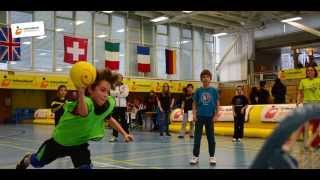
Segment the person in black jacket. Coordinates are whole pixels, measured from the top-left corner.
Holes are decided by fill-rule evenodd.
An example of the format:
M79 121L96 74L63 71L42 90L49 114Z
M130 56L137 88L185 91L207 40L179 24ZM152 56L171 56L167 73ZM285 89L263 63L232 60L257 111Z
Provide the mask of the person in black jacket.
M247 97L244 94L243 90L243 86L239 86L241 85L237 86L235 95L232 100L232 106L234 118L234 131L233 140L231 141L236 142L236 141L240 142L243 137L243 133L245 117L245 112L249 102L248 101Z
M252 87L250 95L250 103L253 104L258 104L258 91L257 87Z
M146 110L144 111L149 112L156 112L157 108L157 97L154 91L152 90L151 90L145 100ZM153 126L153 131L155 131L159 129L159 126L157 122L156 115L153 115L152 120L153 120L154 128Z
M62 115L64 111L63 108L64 103L65 105L67 92L67 87L64 85L60 85L57 90L57 98L56 98L52 101L51 106L52 111L55 115L55 124L56 126L59 122L59 120Z
M266 81L260 81L260 87L258 93L258 104L269 104L270 95L269 91L265 89Z
M273 84L272 91L271 91L273 98L274 96L274 104L283 104L287 101L286 100L285 98L287 89L286 87L281 81L279 78L277 78L274 85Z
M163 134L165 131L167 136L171 136L170 132L169 134L169 129L170 117L169 117L175 101L170 92L170 87L168 83L164 83L163 86L162 93L157 97L157 101L160 112L159 126L160 130L160 136L163 136Z
M187 121L192 118L192 113L193 95L193 86L192 84L188 84L184 89L184 93L182 99L182 105L181 107L183 111L183 120L181 124L181 127L180 132L178 138L184 138L184 137L186 133L186 129ZM190 138L193 138L194 136L194 123L192 120L190 123L190 127L189 134Z

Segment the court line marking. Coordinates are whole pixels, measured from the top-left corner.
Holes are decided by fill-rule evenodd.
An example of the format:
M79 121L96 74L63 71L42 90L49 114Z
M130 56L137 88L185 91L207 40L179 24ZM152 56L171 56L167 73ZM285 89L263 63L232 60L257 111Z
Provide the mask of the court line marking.
M125 164L133 166L142 167L149 167L151 169L161 169L160 167L156 167L148 165L142 164L131 162L129 162L125 160L117 160L105 157L93 157L96 159L103 160L112 161L112 162Z
M25 147L12 145L8 144L6 144L0 143L0 146L9 147L16 149L17 149L30 152L31 150L33 152L37 150L34 149Z
M113 167L121 169L132 169L127 167L116 165L115 165L107 163L95 161L91 161L93 162L93 165L99 165L96 167Z
M180 151L174 151L169 154L170 155L164 154L156 156L149 157L137 158L125 160L121 160L123 163L123 161L126 162L130 162L140 160L146 160L155 159L163 157L181 156L183 155L183 156L185 155L192 154L192 152L189 152L181 153L181 149ZM227 150L234 151L234 149L230 149L230 145L229 147L227 146L222 147L220 146L219 148L225 149ZM252 151L252 148L251 150L245 149L239 149L237 150L244 151ZM208 152L208 151L207 147L206 149L201 152L206 153ZM178 148L179 147L175 147L174 149ZM109 156L105 156L103 157L107 157ZM129 152L128 154L130 154Z
M133 161L142 160L151 159L155 159L163 157L180 156L190 154L190 152L183 153L179 153L173 152L173 153L169 155L163 154L165 155L154 156L150 157L140 158L125 160L116 160L105 157L107 156L100 157L103 159L115 162L122 163L130 165L134 165L139 166L148 167L148 165L135 163L130 163ZM34 151L34 149L16 146L5 144L0 144L2 146L4 146L18 149L28 151ZM107 163L103 164L99 163L104 166L109 165L109 166L111 165ZM160 167L151 167L149 168L154 168L158 169ZM203 151L205 152L209 151L207 150ZM114 165L115 168L118 165ZM9 166L10 167L15 166L13 165L11 166ZM231 149L225 148L229 150ZM5 167L9 167L7 166L5 166ZM120 168L120 167L121 166L117 167ZM177 148L179 147L174 147ZM93 157L96 158L98 157ZM181 152L180 150L179 152Z
M181 148L181 146L178 145L187 145L189 144L192 145L192 143L180 143L177 145L179 146L174 147L170 146L166 147L162 147L162 149L174 149ZM30 150L30 148L18 147L20 146L4 145L8 147L16 148L24 150ZM130 153L135 154L140 153L151 152L157 150L162 150L158 148L156 150L155 148L151 150L147 150L143 152L129 152L130 155ZM7 138L14 139L27 142L35 142L35 140L20 139L16 138L9 137ZM149 142L143 144L166 144L175 143L178 141L172 142L168 141L170 142L157 143L153 143ZM224 146L227 150L231 150L234 151L234 149L230 149L230 147L233 148L235 148L233 144L232 146ZM219 144L225 142L229 142L224 137L221 141L217 141ZM247 151L251 149L245 148L238 149L242 151ZM119 161L117 162L126 163L123 161ZM175 154L171 154L170 156L175 156ZM162 155L158 157L163 157L166 155ZM115 153L113 152L110 154L112 155ZM207 146L207 144L203 144L205 145L206 148ZM14 144L11 142L6 142L9 143ZM140 158L138 159L142 159L144 158ZM115 160L111 159L114 161L117 161ZM220 147L221 149L221 146L217 146ZM154 159L155 157L151 158ZM186 153L185 153L183 154L188 154ZM127 161L132 161L130 160L129 160ZM101 142L100 144L102 144ZM146 159L145 157L144 159Z
M178 149L179 147L180 151L183 147L179 146L174 146L176 147L164 147L154 148L147 150L131 152L130 151L116 152L106 153L102 155L97 155L97 157L101 156L111 158L116 154L119 153L126 153L124 154L129 155L144 154L154 152L163 151L167 149Z

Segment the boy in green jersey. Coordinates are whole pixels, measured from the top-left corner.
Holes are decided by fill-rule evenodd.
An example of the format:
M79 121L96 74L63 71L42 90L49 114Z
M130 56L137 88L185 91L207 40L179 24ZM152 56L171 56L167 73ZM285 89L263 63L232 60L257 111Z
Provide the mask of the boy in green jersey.
M63 108L64 110L63 114L60 119L59 123L54 130L52 137L44 142L36 153L25 155L21 161L17 164L16 169L25 169L30 165L36 168L42 167L61 157L70 156L73 164L75 168L84 169L88 169L92 168L88 141L92 140L95 141L101 140L104 136L105 132L105 119L107 119L110 125L117 130L123 135L126 142L132 141L133 137L124 131L116 120L111 117L111 114L115 105L115 99L109 95L110 88L117 79L117 75L112 74L110 70L103 70L101 71L97 71L97 75L93 84L86 88L77 88L78 94L77 101L69 102L65 104ZM86 93L89 96L85 96Z

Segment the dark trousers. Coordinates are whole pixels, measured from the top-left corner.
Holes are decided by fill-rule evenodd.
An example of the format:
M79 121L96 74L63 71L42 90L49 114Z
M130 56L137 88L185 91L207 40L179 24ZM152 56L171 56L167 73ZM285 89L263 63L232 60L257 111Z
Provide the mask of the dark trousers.
M112 112L112 117L116 119L120 124L123 129L128 133L129 133L129 123L127 123L126 114L126 107L115 107L113 113ZM118 137L118 131L114 129L113 130L113 135L114 137Z
M62 115L63 115L64 111L64 110L65 109L61 108L55 112L55 120L54 118L55 122L55 126L57 126Z
M157 117L155 114L152 118L153 122L154 125L153 130L158 130L159 129L158 120L157 122Z
M158 112L160 113L159 122L160 133L167 132L165 133L169 133L169 126L170 122L169 118L170 112Z
M205 126L205 129L208 142L209 153L210 157L213 157L215 153L215 144L214 129L212 119L212 117L197 116L197 120L195 123L194 139L193 154L194 156L199 157L200 151L201 140L202 136L203 126Z
M88 148L89 144L85 143L80 145L70 146L65 146L58 144L53 138L49 138L51 139L46 140L40 147L37 153L32 154L31 159L31 165L36 168L39 168L51 163L52 162L57 159L63 157L70 156L73 164L75 168L81 168L85 166L87 167L91 167L91 165L90 152Z
M236 113L236 116L234 118L234 133L233 138L237 139L242 138L243 138L244 123L245 115L246 114Z

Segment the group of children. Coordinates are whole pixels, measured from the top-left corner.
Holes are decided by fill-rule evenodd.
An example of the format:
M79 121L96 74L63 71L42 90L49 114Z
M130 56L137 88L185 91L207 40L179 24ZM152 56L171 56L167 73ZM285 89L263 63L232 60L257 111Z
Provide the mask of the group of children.
M97 71L97 76L93 84L85 88L77 87L77 99L74 101L67 101L65 97L68 89L64 86L58 87L58 97L52 104L52 108L55 113L55 127L52 137L44 142L36 153L26 154L16 167L18 169L25 169L30 165L37 168L42 167L61 157L70 156L75 168L92 168L88 141L99 141L105 136L105 120L108 120L109 124L118 132L119 131L127 142L132 141L133 137L114 119L113 111L115 110L115 106L122 102L116 102L114 97L109 95L111 88L117 82L119 82L119 77L109 70ZM193 165L199 162L200 147L203 128L205 126L208 143L209 153L209 164L216 165L215 150L214 123L217 119L217 114L220 105L219 100L218 90L210 85L213 76L209 70L203 70L200 75L202 86L193 93L193 88L192 84L187 85L185 95L182 101L182 108L184 112L184 116L181 131L179 137L184 138L186 122L191 119L192 129L189 137L194 138L193 155L190 162ZM243 136L243 128L245 109L248 103L247 99L243 94L243 88L239 85L236 91L237 95L233 98L232 102L234 110L235 126L234 141L239 141ZM164 84L164 92L157 100L159 108L165 124L161 126L161 136L165 132L169 137L168 123L169 113L173 106L173 102L169 97L169 93L166 93L169 86Z

